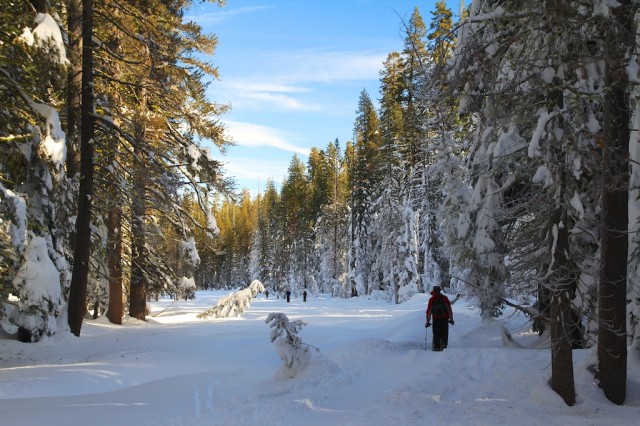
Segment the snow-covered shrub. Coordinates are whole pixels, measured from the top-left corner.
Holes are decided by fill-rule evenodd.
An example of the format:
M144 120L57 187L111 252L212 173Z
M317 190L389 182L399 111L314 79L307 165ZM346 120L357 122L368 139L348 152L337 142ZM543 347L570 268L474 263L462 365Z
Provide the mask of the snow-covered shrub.
M390 301L392 297L390 296L392 296L390 290L392 289L387 289L389 290L373 290L369 296L369 300L375 300Z
M251 282L249 287L240 291L228 295L220 299L214 307L203 313L198 315L198 318L208 318L206 317L223 318L232 317L242 315L250 306L252 301L259 292L264 292L264 287L260 281L256 280Z
M195 281L193 277L188 277L184 276L180 278L179 277L177 285L178 295L183 297L186 300L195 298L196 285Z
M308 365L311 358L310 350L311 346L302 342L301 338L297 334L307 323L301 320L290 321L286 315L282 313L270 313L265 321L272 328L270 339L274 346L283 363L280 373L284 376L291 378L295 377L297 373L304 369Z
M44 335L53 335L57 330L56 317L60 314L62 303L62 296L60 282L60 273L49 256L46 240L42 237L32 237L27 247L23 262L13 282L19 299L16 307L11 314L10 321L20 328L20 333L25 337L20 340L38 341Z

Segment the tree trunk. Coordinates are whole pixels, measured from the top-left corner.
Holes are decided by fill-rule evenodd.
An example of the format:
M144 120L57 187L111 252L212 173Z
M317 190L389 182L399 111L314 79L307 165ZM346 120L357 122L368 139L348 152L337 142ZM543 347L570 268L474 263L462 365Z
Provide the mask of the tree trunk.
M565 164L567 155L563 146L565 142L565 122L561 112L564 108L564 97L561 79L557 78L553 82L558 87L552 87L547 95L548 112L558 111L556 129L561 130L559 140L551 140L549 163L555 170L553 181L557 183L553 197L554 209L550 218L548 230L549 236L549 305L552 369L551 388L561 396L567 405L574 406L576 397L573 364L573 344L574 330L578 327L573 310L572 304L577 286L577 275L569 257L569 234L570 226L567 215L566 196L568 175ZM546 12L553 22L560 16L567 16L561 4L556 4L556 10Z
M628 206L630 113L629 108L629 84L625 56L635 41L633 14L630 0L620 1L620 6L612 9L614 22L609 23L606 33L605 42L606 61L605 66L604 130L603 163L603 211L602 215L603 225L601 249L601 265L599 292L598 364L598 376L605 395L609 400L617 404L623 404L626 397L627 354L626 303L628 242Z
M551 253L554 262L552 266L553 270L550 285L550 325L552 365L552 372L551 383L552 389L562 397L567 405L571 406L575 405L575 391L572 350L572 344L573 330L576 325L573 320L571 301L572 289L575 285L575 280L570 270L567 255L569 247L567 219L565 210L557 205L551 218L550 225L550 235L557 234L555 238L555 247ZM549 237L552 242L553 237Z
M123 247L122 238L123 200L115 176L107 184L108 208L106 224L107 228L107 247L106 251L108 276L108 306L106 316L112 324L122 324L123 310L122 265L122 251ZM116 163L120 155L120 144L118 136L113 135L105 160L108 165ZM110 50L121 55L122 51L119 35L114 34L108 44ZM107 70L119 79L121 75L121 65L117 62L113 62ZM115 105L121 103L119 95L116 91L112 96L111 102ZM119 127L121 123L118 118L114 118L114 125ZM114 16L119 19L120 15L119 11L114 11Z
M109 301L107 313L107 317L111 323L118 324L122 324L123 310L123 305L122 298L123 294L122 287L122 238L121 234L122 224L122 213L120 205L113 205L108 213L107 222L107 259L109 275Z
M146 302L145 291L147 283L145 272L146 267L145 232L144 220L145 216L145 194L144 171L141 164L134 165L134 182L132 212L132 258L130 288L130 301L129 316L143 320L145 319Z
M69 39L69 46L67 52L70 62L67 79L68 83L67 88L67 122L66 135L67 147L66 170L68 178L74 178L78 172L80 163L78 149L79 145L79 136L81 108L82 84L82 9L80 0L68 0L68 6L67 27Z
M68 323L73 334L79 337L84 316L86 312L86 300L89 266L91 230L90 230L92 194L93 190L93 145L94 127L93 106L94 102L93 83L93 61L92 40L93 18L92 0L83 0L83 18L82 37L83 41L82 58L82 97L81 120L81 176L78 199L78 212L76 222L76 232L74 247L74 258L68 306Z
M132 216L132 258L129 302L130 300L129 315L134 318L144 320L146 313L146 299L145 292L147 285L146 274L146 248L145 222L146 210L145 206L146 192L145 154L146 126L145 116L146 106L146 92L142 81L138 98L140 99L138 115L136 120L133 166L133 196L131 212Z
M539 335L542 335L548 328L548 318L550 318L550 312L549 314L550 305L550 292L546 285L545 286L541 282L538 286L537 296L536 307L538 311L538 316L533 319L533 330L538 332Z

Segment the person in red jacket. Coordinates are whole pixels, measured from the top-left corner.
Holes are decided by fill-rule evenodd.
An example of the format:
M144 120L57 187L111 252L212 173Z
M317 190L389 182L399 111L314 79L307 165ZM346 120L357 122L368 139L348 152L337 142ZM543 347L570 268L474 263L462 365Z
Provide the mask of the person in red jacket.
M432 349L435 351L441 351L448 346L448 324L454 325L453 315L451 307L451 303L445 295L441 294L441 290L440 286L434 286L430 294L432 295L428 302L426 313L426 322L425 327L430 327L433 318L433 334Z

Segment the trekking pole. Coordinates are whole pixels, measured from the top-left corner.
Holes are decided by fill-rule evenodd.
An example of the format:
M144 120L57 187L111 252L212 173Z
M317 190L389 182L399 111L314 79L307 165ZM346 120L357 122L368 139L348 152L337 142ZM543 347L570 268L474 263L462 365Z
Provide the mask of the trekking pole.
M425 344L424 349L426 352L427 348L428 333L428 329L426 326L425 328Z

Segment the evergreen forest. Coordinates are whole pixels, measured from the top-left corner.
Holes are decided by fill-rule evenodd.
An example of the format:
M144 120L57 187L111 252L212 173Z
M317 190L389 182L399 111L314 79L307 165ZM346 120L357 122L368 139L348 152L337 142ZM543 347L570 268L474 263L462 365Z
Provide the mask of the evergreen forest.
M206 98L207 85L216 84L215 50L218 39L184 17L195 1L183 0L7 0L0 11L0 319L18 330L11 336L29 343L59 332L60 319L79 337L84 316L105 316L116 325L127 315L144 321L147 299L155 297L191 298L196 289L241 289L257 278L272 294L328 294L334 297L371 297L399 304L437 284L476 303L485 321L498 316L507 304L529 315L533 330L550 338L553 388L569 406L574 404L572 349L594 347L599 355L595 373L608 399L624 404L627 351L640 358L640 131L639 0L475 0L455 14L440 0L432 11L415 10L403 24L403 50L390 52L379 70L380 93L363 92L354 100L353 139L311 149L306 163L294 154L283 182L270 181L255 198L225 174L220 155L232 144L221 119L230 106Z

